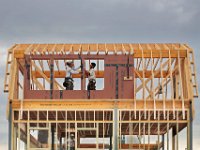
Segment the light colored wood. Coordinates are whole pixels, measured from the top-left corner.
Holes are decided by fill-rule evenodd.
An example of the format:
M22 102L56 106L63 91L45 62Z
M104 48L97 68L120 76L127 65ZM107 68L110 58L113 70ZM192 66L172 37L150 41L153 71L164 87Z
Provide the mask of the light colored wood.
M36 69L38 74L40 74L41 77L45 79L49 84L50 82L50 78L47 77L42 71L34 62L33 60L32 63L31 63L34 68ZM59 88L57 87L63 88L61 89L65 89L60 85L59 84L54 78L54 82L53 80L54 84L54 87L57 91ZM33 76L34 78L34 75ZM38 82L37 81L37 83L38 83ZM43 86L43 85L42 84L42 86Z
M171 87L171 91L172 95L171 93L171 98L173 101L173 115L175 113L175 109L174 98L174 87L173 78L172 65L171 67L172 63L170 50L168 51L169 53L169 67L170 75Z
M160 70L158 71L157 69L154 74L153 70L152 72L151 70L151 74L149 78L145 80L145 84L146 84L150 81L153 76L154 79L154 76L158 74L159 72L160 74ZM143 88L143 84L141 84L138 88L137 86L136 93ZM163 67L165 67L168 63L168 62L167 60L164 64L163 62ZM152 58L153 58L153 57L152 56ZM153 62L153 59L152 60Z
M95 126L96 136L96 146L100 146L98 138L99 132L99 128L103 123L103 138L109 135L110 126L112 127L114 122L112 114L103 113L103 119L105 116L110 119L101 121L95 118L91 120L91 116L86 111L92 111L95 117L99 115L95 110L112 111L117 106L119 109L119 121L118 130L116 135L120 137L124 134L133 134L138 133L139 144L136 146L141 149L151 149L151 134L156 134L158 137L158 142L155 146L159 149L162 145L160 143L160 135L166 133L167 135L167 149L169 149L169 131L173 125L176 125L177 134L188 124L188 115L185 116L185 111L188 112L190 104L190 100L194 106L193 100L198 94L198 89L196 79L196 68L194 58L193 49L186 44L176 43L126 43L118 43L104 44L106 43L80 44L39 44L17 44L10 49L8 55L13 54L11 60L7 60L6 79L4 85L7 85L8 77L13 80L8 89L9 90L7 110L10 102L12 102L13 111L18 110L20 116L18 120L12 119L17 123L36 123L38 127L42 123L47 123L50 127L51 123L55 123L57 133L56 137L59 137L63 122L65 125L65 138L72 132L77 131L78 120L69 120L66 118L73 118L73 113L65 113L62 117L66 117L64 122L58 119L58 111L66 111L83 110L84 114L83 118L80 113L75 112L75 118L79 116L82 130L79 132L83 135L87 133L82 129L92 128L91 122ZM115 99L62 99L62 101L58 99L25 99L19 100L17 91L23 86L18 82L19 78L18 73L20 70L22 73L25 66L25 55L39 55L40 57L49 55L50 56L55 55L57 57L68 54L81 55L131 55L134 60L134 69L131 80L134 80L133 99L118 99L117 103ZM31 60L30 78L33 89L42 90L46 90L45 85L50 83L50 60ZM59 60L55 60L54 75L54 90L64 90L63 86L58 83L58 78L65 78L66 72ZM56 111L56 115L52 115L57 119L51 121L47 119L44 121L39 119L39 110L48 111ZM37 116L37 120L23 120L23 114L26 110L30 116L29 111L33 111ZM104 78L104 72L100 70L96 71L96 78ZM120 140L119 147L126 147L131 149L135 146L131 144L123 145ZM24 124L19 124L18 135L24 134L20 131ZM122 111L128 111L129 117L122 115ZM76 74L72 78L81 78L81 74ZM176 136L176 148L178 148L178 136ZM148 134L148 144L146 144L145 137ZM71 128L71 125L76 126L75 130ZM30 147L30 136L27 142ZM179 117L178 113L182 114L183 118ZM107 145L103 143L102 147L105 148ZM47 118L50 117L51 114L47 113ZM161 93L158 89L162 86ZM88 133L92 135L92 130ZM77 139L77 132L75 136ZM130 80L125 78L121 79ZM181 126L183 123L185 126ZM26 128L29 130L29 126Z
M180 82L181 93L182 107L183 119L185 119L185 112L184 101L185 103L183 92L184 92L183 89L183 84L182 86L183 82L182 76L181 65L180 57L180 53L178 50L178 62L179 76L180 81L179 84Z
M142 52L142 59L141 57L142 61L142 71L143 69L142 74L142 86L146 88L143 88L142 98L144 101L144 106L145 116L144 114L146 120L146 106L147 108L146 103L146 89L147 89L144 78L145 78L145 71L146 69L144 63L145 63L144 60L144 53L143 49L141 45L139 45L140 48ZM151 91L149 90L148 90L149 92Z
M61 70L59 71L54 71L54 78L65 78L66 74L66 71L65 70ZM32 71L32 75L37 78L43 78L42 74L41 76L41 71L40 73L37 69L36 71ZM104 78L104 71L95 71L95 74L97 78ZM50 78L50 71L42 71L44 75L48 78ZM72 77L75 78L81 78L81 73L77 74L73 74Z
M164 88L163 75L163 66L162 68L163 64L162 66L163 62L162 56L162 52L160 49L160 65L161 79L160 77L161 81L161 83L162 91L161 89L162 93L163 105L163 106L164 120L166 116L165 111L166 113L165 109L165 105L166 101L165 97ZM160 90L160 89L159 88L159 90Z
M133 50L134 52L134 57L137 58L141 58L141 48L145 49L144 50L144 56L145 58L149 58L151 57L150 50L149 51L150 47L154 58L158 58L160 57L158 53L156 51L161 50L162 44L126 44L122 43L116 44L118 43L114 44L103 44L106 46L98 46L101 44L47 44L44 46L45 44L19 44L19 48L14 51L14 56L17 58L24 58L24 55L29 53L34 54L38 53L45 54L46 52L50 54L55 53L60 53L67 52L72 53L76 52L80 53L82 51L87 52L87 54L91 52L96 52L98 55L99 51L103 51L107 54L109 52L119 53L120 52L121 54L132 53ZM168 54L168 49L174 48L167 46L163 46L162 50L163 54L163 57L169 57ZM184 47L182 46L183 47L174 46L177 48L181 51L180 56L182 57L186 57L187 53ZM177 57L177 51L172 50L171 55L173 57ZM172 44L175 45L177 44Z
M12 70L11 71L11 67L13 64L13 58L14 60L13 55L13 50L17 48L18 45L14 44L16 45L12 46L9 50L8 48L7 54L6 67L5 77L4 82L4 92L9 92L9 85L10 87L9 83L10 79L10 75Z
M45 101L39 100L24 100L23 105L24 105L23 108L26 109L66 109L64 108L72 109L76 108L77 109L94 109L95 106L95 108L104 109L113 109L114 107L115 102L113 101L103 100L97 99L93 101L92 100L88 101L82 100L65 100L63 99L62 101L54 100L50 100L46 99ZM122 100L124 101L119 101L117 104L119 109L129 109L133 108L133 100ZM148 109L146 110L154 110L154 104L152 100L147 100L146 103L148 105ZM157 110L162 110L163 108L163 102L161 101L155 101L155 103ZM136 110L140 109L143 110L144 108L144 101L137 101L137 103ZM182 109L182 105L181 101L177 100L175 102L175 109L178 110ZM20 108L20 101L16 100L14 100L12 105L15 110L16 107L16 109ZM172 109L172 100L166 100L166 110L171 109ZM188 109L189 107L189 101L186 101L185 104L185 109Z
M33 83L35 83L36 87L40 90L45 90L44 86L34 77L33 78Z

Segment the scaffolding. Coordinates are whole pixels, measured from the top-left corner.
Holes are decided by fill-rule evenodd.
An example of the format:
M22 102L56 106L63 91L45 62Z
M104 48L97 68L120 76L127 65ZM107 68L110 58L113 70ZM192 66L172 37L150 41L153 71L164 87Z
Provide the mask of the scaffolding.
M8 92L7 116L9 123L9 150L69 150L71 141L75 150L98 149L120 150L124 149L153 150L157 149L168 150L176 150L180 149L179 132L184 131L185 133L186 150L193 150L192 133L192 124L194 116L194 98L198 98L198 90L196 78L196 71L194 59L193 49L186 44L176 43L167 43L131 44L126 43L108 44L91 44L16 44L8 50L7 63L4 86L4 92ZM81 73L73 75L75 86L75 90L65 90L62 83L66 75L65 62L71 60L76 65L82 65ZM94 62L98 65L95 69L97 84L97 89L89 91L87 89L88 80L84 70L88 70L90 62Z

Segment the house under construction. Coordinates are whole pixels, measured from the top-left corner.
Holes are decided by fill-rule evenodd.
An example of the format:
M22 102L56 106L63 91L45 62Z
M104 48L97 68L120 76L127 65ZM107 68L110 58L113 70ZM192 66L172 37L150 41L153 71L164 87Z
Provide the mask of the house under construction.
M194 59L193 49L186 44L177 43L141 44L128 43L102 44L94 44L16 44L8 50L7 64L5 77L4 92L8 92L7 115L9 123L9 150L69 150L68 141L71 135L74 135L74 149L79 150L101 149L114 150L128 149L143 150L176 150L180 149L179 132L184 131L184 136L187 150L193 150L192 143L192 121L194 118L194 98L198 97L198 92L196 80L196 71ZM65 90L63 83L66 73L65 62L71 60L77 66L82 64L81 73L73 75L74 81L74 90ZM87 86L88 80L84 73L85 68L88 71L90 62L95 62L97 65L95 69L96 77L96 90L87 91Z

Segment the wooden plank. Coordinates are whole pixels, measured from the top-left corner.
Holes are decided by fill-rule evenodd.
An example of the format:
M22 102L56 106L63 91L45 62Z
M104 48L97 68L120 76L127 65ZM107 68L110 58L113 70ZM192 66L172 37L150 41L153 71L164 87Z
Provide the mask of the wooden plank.
M152 50L150 52L149 50L145 50L143 51L144 55L144 58L151 58L151 52L152 51L152 56L154 58L160 58L160 55L157 50ZM134 58L141 58L142 56L141 50L134 50ZM162 52L162 58L169 58L169 55L168 50L161 50ZM175 50L170 50L171 52L171 57L173 58L177 58L178 56L178 52ZM187 57L187 51L185 50L181 50L180 53L180 57L183 58Z
M14 51L14 57L17 58L24 58L24 55L27 54L27 51L26 51L28 47L32 47L31 49L35 50L34 51L34 53L41 52L41 47L43 47L42 54L45 54L46 52L50 53L54 52L54 51L58 53L64 50L66 53L66 51L75 52L79 52L80 48L82 44L64 44L66 45L60 44L48 44L48 46L44 46L44 44L28 44L20 46L20 48ZM83 52L84 51L88 50L88 52L94 52L98 53L99 51L103 52L101 51L116 52L114 53L122 52L122 54L129 53L133 48L134 52L134 57L137 58L141 58L141 50L139 46L139 44L115 43L117 44L105 44L105 46L104 47L102 43L99 47L98 44L84 44ZM149 51L153 51L152 52L154 58L159 58L159 54L157 52L160 48L163 54L163 58L168 58L168 49L161 49L161 46L163 45L157 44L153 44L157 46L152 47L147 45L153 45L151 44L142 44L142 45L144 52L144 58L150 58L151 56L151 52ZM178 48L177 47L177 46L167 46L167 44L166 44L162 47L164 48L168 47L171 51L171 57L173 58L178 56L177 50L173 49L175 48L180 50L180 57L186 57L187 55L187 50L182 46ZM151 47L151 50L148 48ZM89 49L87 48L85 47L89 47ZM71 48L68 47L72 46L71 47Z
M58 71L54 71L54 78L64 78L66 75L66 71L62 70ZM134 69L135 73L134 77L137 78L141 78L142 80L143 71L139 70L135 70ZM104 71L95 71L96 77L97 78L104 78ZM152 76L152 72L149 70L145 70L144 73L144 77L147 78L151 77ZM36 70L37 71L32 71L32 75L36 77L37 78L42 78L42 75ZM155 73L154 78L160 78L161 76L161 72L159 70L153 71L154 75ZM163 71L163 77L166 78L170 78L169 76L169 72L167 71ZM50 77L50 71L45 71L43 72L49 79ZM80 78L81 76L81 74L73 74L72 77L75 78Z
M173 115L175 113L174 104L175 106L174 101L174 87L173 78L172 65L171 54L170 50L168 50L169 54L169 65L168 63L170 73L170 77L171 85L170 83L171 87L170 85L171 89L171 98L173 101Z
M144 104L145 116L144 114L146 120L146 106L147 108L146 101L146 89L149 89L146 87L145 80L145 70L146 70L145 66L145 62L143 61L145 61L144 56L144 51L141 45L138 45L141 47L142 55L142 71L143 69L142 74L142 84L143 86L142 97L144 100L144 102L145 106Z
M42 77L43 78L49 83L50 83L50 78L48 78L36 64L32 61L32 66L36 67L35 68ZM53 80L55 87L54 85L55 91L57 89L58 91L58 87L62 87L63 86L59 85L59 83L55 81L55 78L54 81Z
M145 80L145 84L146 84L151 80L152 76L154 76L159 73L160 73L160 69L159 71L156 71L154 75L152 71L152 74L149 78ZM138 88L137 86L136 93L140 90L142 89L143 85L141 84ZM168 63L168 62L167 60L164 64L163 62L163 67L165 67ZM153 62L153 59L152 60Z
M67 109L65 108L72 109L113 109L114 107L114 101L105 100L99 99L91 100L93 99L88 100L80 99L81 100L76 100L72 99L70 100L62 99L62 101L55 100L45 99L45 101L40 99L36 100L25 99L23 103L24 107L23 105L24 110L27 109ZM131 109L134 107L133 100L122 100L124 101L119 101L117 104L119 109ZM137 110L144 110L144 101L140 100L142 101L137 101L136 111ZM154 105L153 100L147 100L146 103L148 107L147 110L154 110ZM20 107L20 101L18 100L13 100L13 101L12 105L14 109L19 109ZM172 104L172 100L166 100L166 110L173 110ZM163 108L163 102L161 101L155 101L157 111L158 110L162 110ZM182 110L182 103L180 100L176 100L175 103L175 109ZM189 109L189 101L185 101L185 109Z
M54 71L54 78L65 78L66 75L66 71L62 70L58 71ZM104 78L104 71L95 71L96 75L96 78ZM40 72L36 70L37 71L32 71L32 75L36 77L37 78L43 78L43 77ZM50 78L50 71L45 71L43 72L46 77L49 78ZM72 77L75 78L81 78L81 73L77 74L73 74Z
M38 89L41 90L45 90L44 86L34 77L33 76L33 81Z
M183 81L182 77L181 64L180 56L180 52L178 50L178 64L179 76L180 80L179 85L180 83L180 88L181 92L180 90L181 93L182 107L183 119L185 119L185 113L184 102L184 98L183 91L184 93L183 88Z

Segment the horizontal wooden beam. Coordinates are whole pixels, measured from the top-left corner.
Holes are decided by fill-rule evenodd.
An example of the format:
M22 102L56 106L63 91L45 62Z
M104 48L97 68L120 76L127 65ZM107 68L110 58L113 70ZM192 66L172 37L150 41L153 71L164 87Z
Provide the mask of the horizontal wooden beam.
M86 54L90 54L88 53L92 52L97 55L101 52L103 52L110 55L115 54L121 55L128 54L134 54L135 59L136 58L141 58L142 56L142 52L143 50L144 58L151 58L151 52L153 58L159 58L161 53L162 56L160 57L164 58L168 58L169 56L169 50L172 58L177 58L178 56L178 51L180 51L180 57L186 57L187 55L187 50L191 50L191 48L182 46L175 45L173 46L149 46L149 44L128 44L130 45L124 44L103 44L106 46L98 46L98 44L97 43L95 47L94 45L96 44L88 44L87 48L85 48L80 44L75 44L69 45L71 44L65 44L62 46L58 44L54 44L46 47L41 44L31 44L31 50L30 48L29 50L30 44L28 45L19 45L17 49L14 50L14 57L20 59L20 58L24 58L25 55L45 55L46 57L46 53L51 54L63 56L61 55L69 55L66 52L70 54L79 53ZM26 51L28 48L30 53L27 53ZM155 45L159 45L161 44L157 44ZM40 50L43 49L42 51Z
M142 54L144 58L151 58L151 51L152 53L152 58L169 58L169 50L143 50L143 55L141 50L135 50L134 53L134 58L142 58ZM178 54L178 50L170 50L171 58L178 58ZM187 50L181 50L179 51L180 53L180 57L183 58L187 57Z
M66 71L65 70L61 70L59 71L54 71L54 78L65 78L66 74ZM96 78L104 78L104 71L96 71L95 74L96 74ZM151 77L152 76L152 72L149 70L145 70L144 73L144 77L147 78ZM32 75L37 78L42 78L41 74L37 71L32 71ZM141 70L137 70L138 74L135 74L135 78L139 78L139 74L141 78L143 75L143 71ZM155 75L154 78L161 78L161 73L157 73L156 69L154 72ZM77 74L73 74L72 77L75 78L81 78L81 73ZM168 71L163 71L163 75L164 79L165 77L169 78L168 73ZM44 73L49 79L50 77L50 71L44 71Z
M144 58L151 58L151 51L152 53L152 58L160 58L160 53L162 54L161 58L169 58L169 51L167 50L159 50L161 51L155 50L144 50ZM23 59L25 55L24 53L23 55L23 51L15 51L14 53L14 57L18 59ZM134 58L142 58L142 51L140 50L135 50L134 53ZM178 51L176 50L172 50L170 51L171 53L171 58L177 58L178 56ZM183 58L187 57L187 50L180 50L180 58ZM94 60L95 59L95 55L93 55ZM58 54L53 54L56 55ZM62 54L65 55L67 54ZM61 54L60 57L62 56Z
M66 71L62 70L58 71L54 71L54 78L65 78L66 74ZM104 71L95 71L96 77L97 78L104 78ZM32 75L37 78L42 78L41 74L37 71L32 71ZM77 74L73 74L72 77L75 78L81 78L81 73ZM44 73L49 79L50 77L50 71L44 71Z
M161 142L158 147L158 145L159 144L120 144L122 149L130 149L130 147L133 149L139 149L145 147L150 149L148 150L154 150L156 146L157 149L157 147L161 148L163 144ZM91 148L95 149L96 148L96 144L80 144L80 146L79 144L80 148L87 149ZM103 148L103 144L98 144L99 147L97 148L101 149ZM108 144L104 144L104 148L105 148L109 149L109 145Z
M56 100L44 99L39 100L35 100L25 99L23 102L23 109L27 109L34 110L34 109L38 110L43 109L54 109L52 110L59 109L107 109L112 109L116 107L115 102L114 100L106 99L108 100L100 99L96 99L92 100L92 99L87 100L83 99L77 100L72 99L67 100L63 99L62 101ZM117 102L118 109L132 109L133 111L134 105L134 100L129 99L125 100L127 99ZM145 101L141 100L137 100L136 103L136 110L142 110L144 109ZM20 100L14 100L13 99L12 104L13 109L20 109L21 107ZM154 104L153 100L150 100L146 101L146 106L148 106L146 110L154 110ZM166 109L173 110L173 101L171 100L166 100ZM156 106L157 110L162 110L164 101L159 100L157 101L156 102ZM180 100L175 100L175 109L179 109L182 110L182 101ZM185 102L185 108L188 109L189 109L189 102L187 99Z

